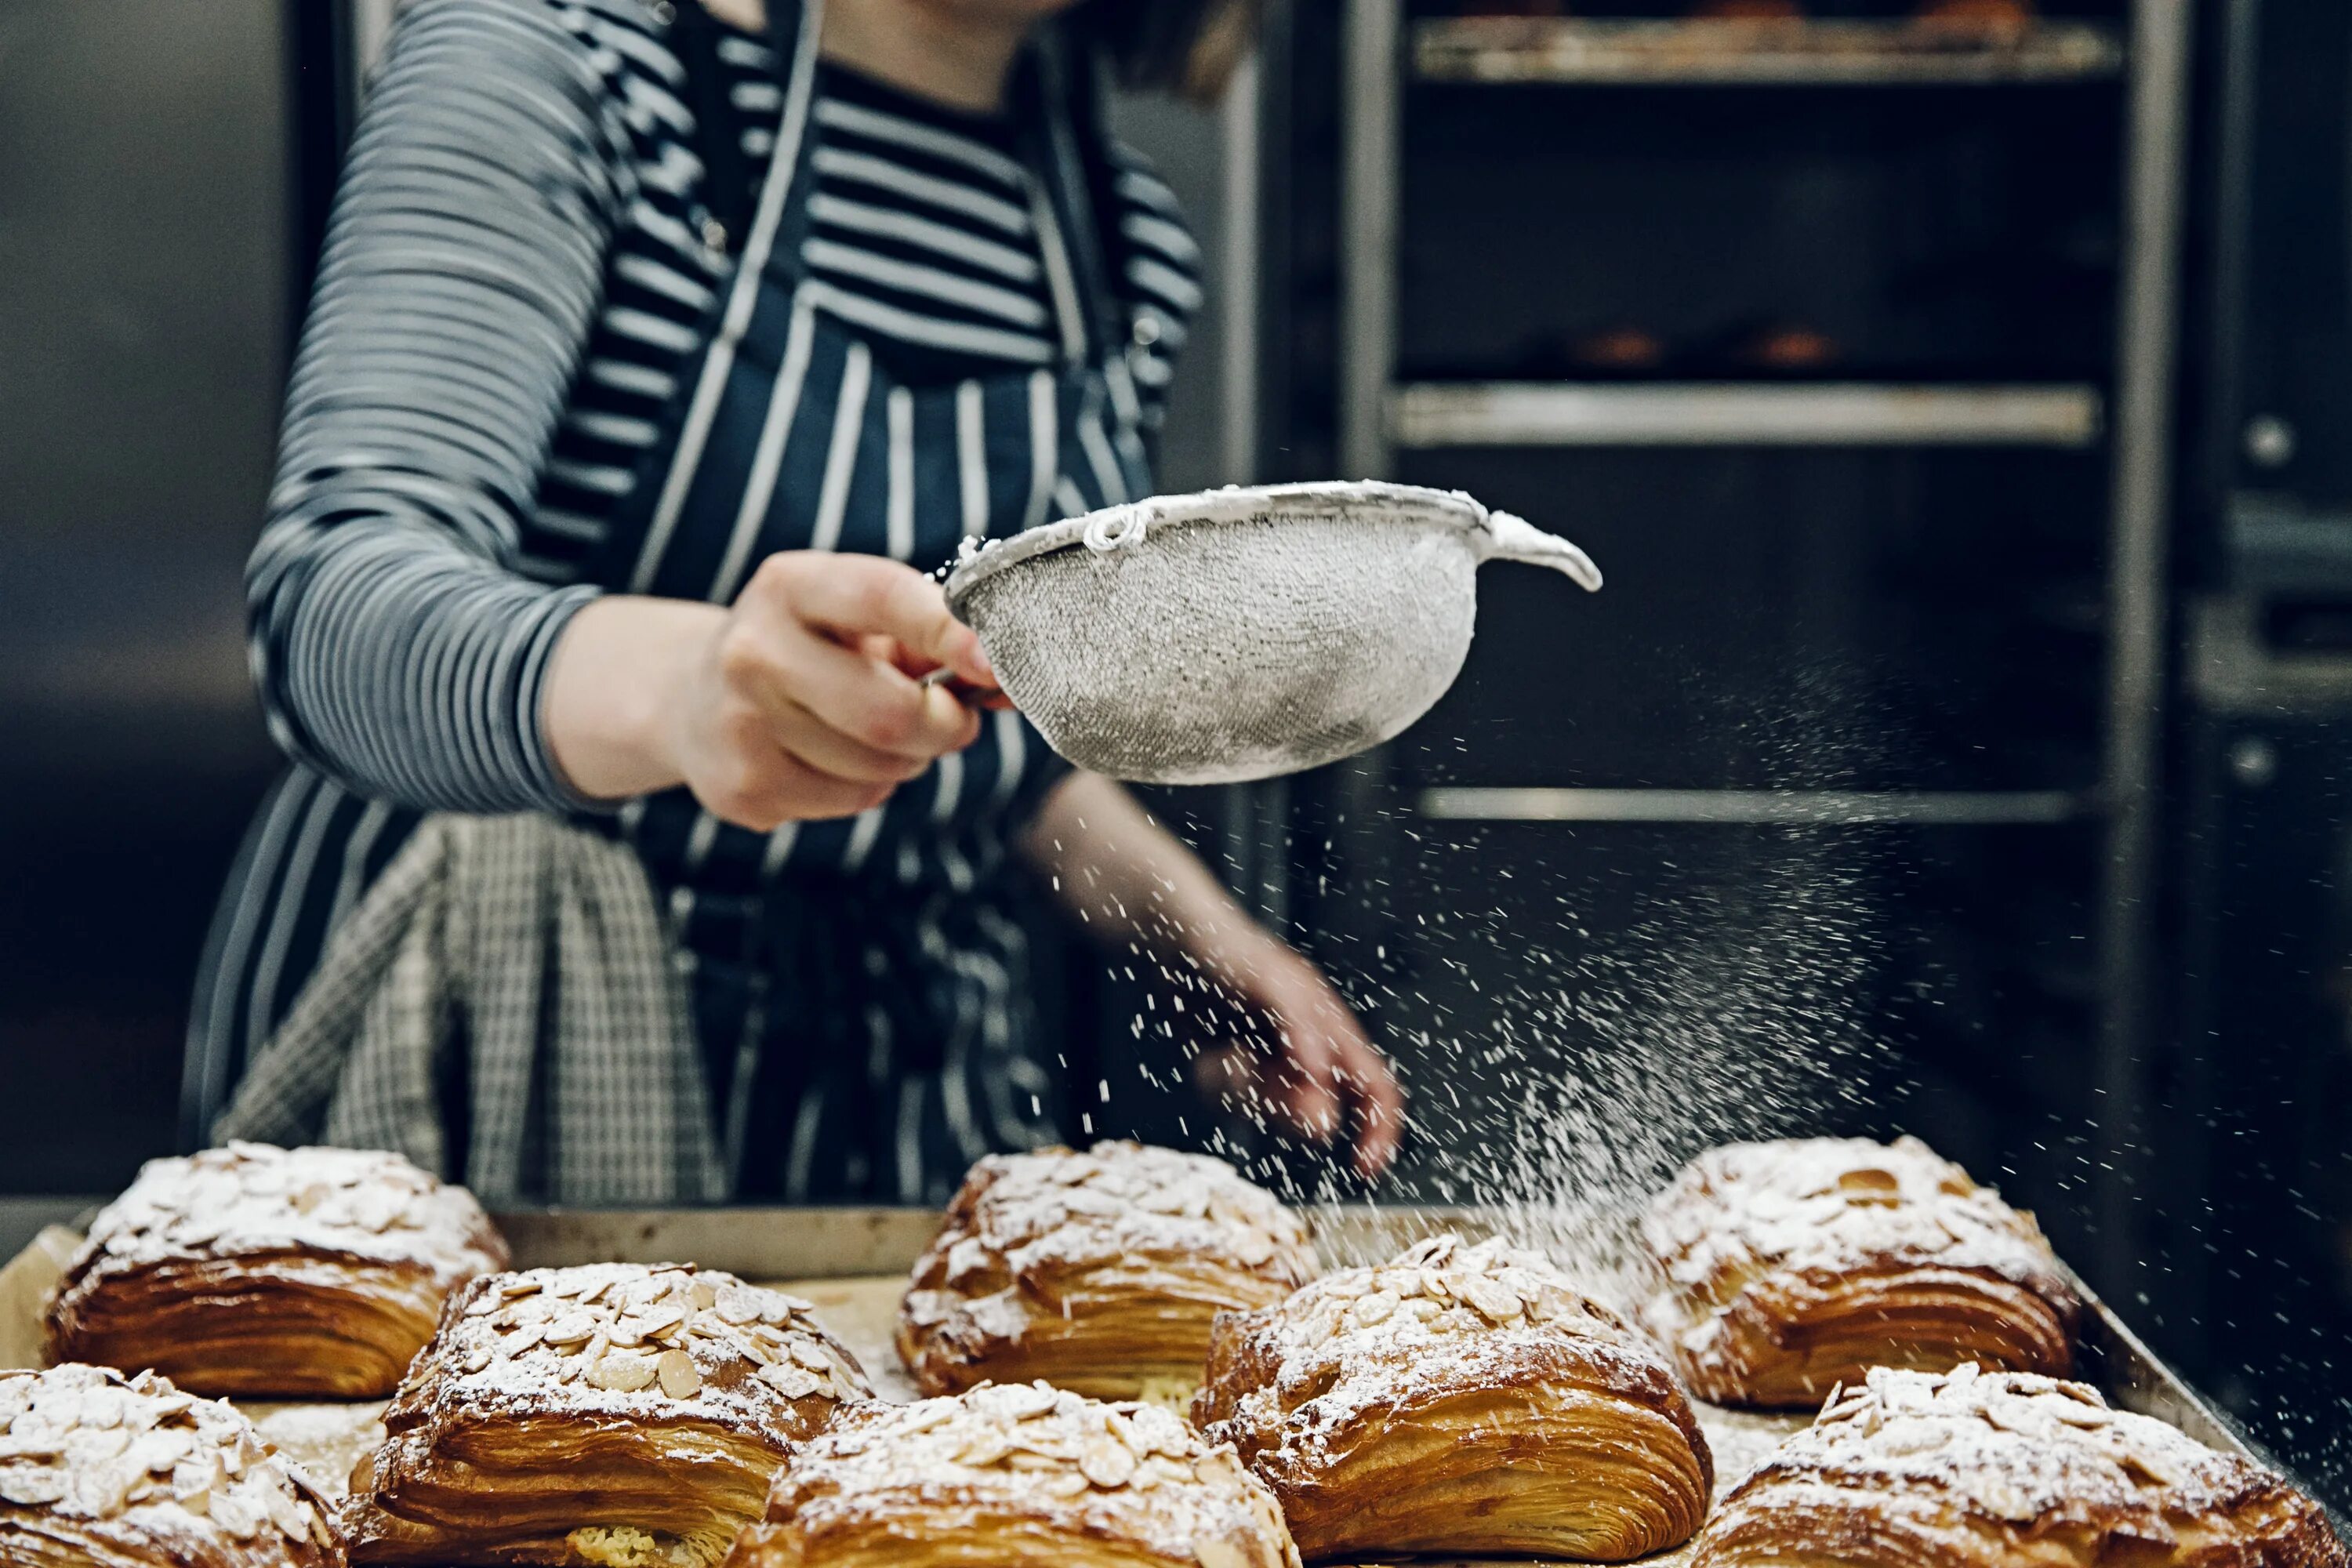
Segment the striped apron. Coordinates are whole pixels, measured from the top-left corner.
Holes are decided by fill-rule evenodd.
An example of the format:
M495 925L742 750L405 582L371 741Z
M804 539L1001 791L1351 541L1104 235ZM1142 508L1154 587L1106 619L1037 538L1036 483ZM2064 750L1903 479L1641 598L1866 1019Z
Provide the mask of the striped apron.
M997 713L972 747L943 760L865 816L755 833L717 822L681 788L569 822L627 847L654 891L652 942L684 977L701 1084L724 1189L740 1201L941 1203L978 1156L1060 1137L1061 1079L1037 1026L1007 854L1045 792L1068 771L1017 714ZM818 6L768 0L783 98L769 170L757 183L728 135L704 135L708 191L747 193L723 226L743 237L666 426L581 578L614 591L729 603L767 553L788 550L862 551L930 568L948 563L964 537L1001 536L1147 492L1148 479L1133 365L1155 333L1109 289L1096 215L1110 208L1112 169L1088 77L1069 68L1051 29L1022 64L1013 100L1060 341L1060 363L931 386L898 384L801 268L812 154L823 131L812 112ZM366 926L388 876L433 826L420 812L357 798L298 768L265 809L261 841L300 821L288 882L307 891L299 908L274 911L243 1000L231 982L248 966L208 961L189 1064L191 1131L200 1137L242 1073L241 1109L272 1114L263 1047L300 1046L297 1026L334 1001L337 941ZM635 970L604 984L569 947L550 973L589 992L499 1030L543 1058L504 1064L536 1107L550 1077L595 1082L593 1041L565 1050L561 1016L621 1016L650 990ZM520 1154L520 1201L603 1201L563 1189L566 1161ZM476 1042L459 1019L437 1046L441 1079L462 1079ZM652 1107L576 1103L573 1126L635 1127ZM351 817L341 879L307 875L331 826ZM255 909L247 897L213 943L247 956ZM440 1094L438 1117L454 1136L473 1124L462 1088ZM719 90L707 37L685 56L705 95ZM518 1142L543 1146L552 1121L532 1108ZM286 848L249 840L231 885L241 886L247 859ZM222 1010L242 1006L251 1016L240 1032ZM280 973L310 975L291 998Z
M1026 945L1003 887L1008 842L1066 768L1016 714L992 714L980 742L899 789L885 805L848 821L792 824L765 836L717 822L681 790L635 802L606 826L638 852L664 904L679 965L688 970L720 1145L739 1198L941 1202L978 1155L1058 1137L1058 1075L1048 1068L1029 1002ZM864 551L931 569L950 560L961 538L1003 535L1149 491L1129 346L1150 336L1118 316L1095 226L1111 174L1088 81L1049 35L1024 63L1013 89L1063 351L1060 364L924 387L897 384L801 268L815 123L811 113L820 5L769 0L784 93L774 152L702 358L689 369L671 430L616 518L594 577L617 591L730 603L765 555L786 550Z

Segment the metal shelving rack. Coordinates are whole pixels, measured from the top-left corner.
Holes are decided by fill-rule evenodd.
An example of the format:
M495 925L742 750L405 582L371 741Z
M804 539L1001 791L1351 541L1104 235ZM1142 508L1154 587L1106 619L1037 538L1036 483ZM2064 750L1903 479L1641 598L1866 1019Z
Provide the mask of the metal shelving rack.
M2146 1253L2134 1194L2144 1177L2145 1058L2152 1021L2157 782L2166 646L2165 588L2191 0L2133 0L2127 30L2047 22L2002 37L1923 37L1916 23L1701 24L1508 18L1432 19L1407 34L1402 0L1348 0L1342 60L1345 72L1339 436L1342 467L1349 475L1386 476L1401 451L1465 446L2030 446L2105 450L2111 467L2105 588L2105 676L2100 786L2089 795L2046 792L1959 794L1528 788L1428 790L1413 805L1428 820L1499 822L2053 824L2091 819L2101 824L2105 848L2098 935L2102 1002L2095 1083L2105 1110L2095 1136L2094 1212L2101 1244L2092 1266L2105 1289L2123 1289ZM1423 81L1704 86L1964 86L2121 77L2127 153L2122 177L2126 260L2119 281L2111 408L2095 387L1735 384L1397 384L1396 361L1402 92L1409 75ZM1352 816L1383 788L1386 763L1376 752L1342 781Z
M1425 81L1612 85L1964 86L2095 79L2118 76L2125 67L2125 47L2117 30L2093 23L2042 20L1999 31L1917 21L1721 19L1658 21L1498 17L1429 18L1414 28L1411 63L1415 78Z

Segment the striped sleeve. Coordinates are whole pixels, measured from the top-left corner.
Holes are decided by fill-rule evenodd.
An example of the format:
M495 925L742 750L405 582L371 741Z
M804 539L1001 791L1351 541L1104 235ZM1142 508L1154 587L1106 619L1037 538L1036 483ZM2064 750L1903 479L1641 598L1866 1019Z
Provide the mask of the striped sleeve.
M557 635L594 590L536 584L514 570L518 542L600 298L604 258L629 171L593 48L570 30L553 0L412 0L403 10L347 161L288 396L268 520L247 572L251 660L273 734L290 753L362 794L418 808L488 812L577 805L555 768L540 721L541 690Z

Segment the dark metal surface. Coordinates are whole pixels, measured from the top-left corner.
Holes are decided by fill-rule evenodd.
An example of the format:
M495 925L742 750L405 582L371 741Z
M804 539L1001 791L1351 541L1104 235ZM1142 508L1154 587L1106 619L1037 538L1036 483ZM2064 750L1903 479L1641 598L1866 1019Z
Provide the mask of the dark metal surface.
M43 1107L0 1142L0 1192L87 1192L120 1187L142 1158L169 1148L190 977L214 900L258 788L275 763L251 704L243 646L241 566L259 522L274 437L285 335L289 221L279 0L19 0L0 9L0 1102Z

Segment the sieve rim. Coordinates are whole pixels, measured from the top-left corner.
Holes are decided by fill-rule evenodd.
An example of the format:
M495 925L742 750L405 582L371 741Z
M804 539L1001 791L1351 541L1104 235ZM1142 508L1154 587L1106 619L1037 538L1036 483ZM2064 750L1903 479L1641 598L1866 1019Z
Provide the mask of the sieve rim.
M945 593L951 613L959 613L962 601L976 585L1007 568L1045 554L1084 545L1090 531L1108 526L1124 530L1140 517L1148 535L1161 529L1261 521L1271 506L1325 517L1351 515L1365 522L1449 526L1465 534L1477 533L1486 526L1489 509L1465 492L1380 480L1299 482L1258 486L1234 486L1121 503L1031 529L991 543L956 563L946 577Z

